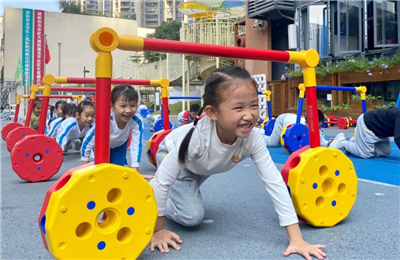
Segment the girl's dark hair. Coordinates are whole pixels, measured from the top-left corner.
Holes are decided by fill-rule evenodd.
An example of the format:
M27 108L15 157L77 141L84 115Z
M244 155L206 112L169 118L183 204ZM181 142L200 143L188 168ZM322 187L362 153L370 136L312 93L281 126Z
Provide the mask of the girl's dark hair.
M77 111L78 108L76 104L72 103L67 103L63 108L62 113L63 121L66 117L67 116L74 116Z
M59 109L57 108L61 105L62 106L64 106L68 103L64 100L58 100L55 104L55 109Z
M220 103L224 101L224 97L223 93L227 90L231 88L232 85L235 85L234 81L238 80L245 81L250 81L254 86L256 92L258 92L257 87L257 83L251 76L247 70L238 67L232 66L227 66L216 69L212 72L206 81L205 88L203 96L203 107L200 108L198 115L194 121L192 126L196 126L205 107L209 105L217 108ZM178 159L181 164L185 164L187 157L188 149L191 138L195 128L193 127L189 131L183 140L180 146L178 155Z
M114 87L111 93L111 101L112 105L115 105L115 103L120 96L123 96L124 100L124 101L133 102L137 103L139 98L137 93L136 90L134 90L132 86L128 85L119 85Z
M319 109L318 110L318 119L319 123L322 123L323 124L325 120L325 116L323 112ZM308 124L308 118L306 114L305 116L305 120Z
M54 118L53 117L54 112L55 108L54 104L53 106L52 104L50 107L50 119Z
M94 107L93 103L90 101L84 100L86 101L82 101L81 104L80 102L77 108L77 111L79 115L82 113L85 107Z
M37 107L35 106L38 105L40 103L42 103L42 100L38 98L35 98L34 101L33 108Z

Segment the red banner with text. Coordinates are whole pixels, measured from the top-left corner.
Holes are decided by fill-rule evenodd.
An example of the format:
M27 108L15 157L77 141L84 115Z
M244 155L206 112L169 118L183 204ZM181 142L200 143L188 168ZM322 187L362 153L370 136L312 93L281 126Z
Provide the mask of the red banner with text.
M34 47L34 61L33 59L34 66L34 71L33 84L39 85L43 85L41 81L44 75L44 48L45 44L44 33L44 24L45 19L44 15L44 11L40 10L34 10L34 40L35 38Z

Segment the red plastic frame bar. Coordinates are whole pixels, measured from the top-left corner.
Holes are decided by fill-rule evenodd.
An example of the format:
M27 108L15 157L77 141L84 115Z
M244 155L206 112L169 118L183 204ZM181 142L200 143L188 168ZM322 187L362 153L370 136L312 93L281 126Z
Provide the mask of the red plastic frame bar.
M29 126L30 121L32 112L33 111L34 99L30 99L29 102L26 118L24 126Z
M98 164L105 163L109 162L110 158L110 148L109 144L110 134L110 111L111 89L111 78L97 78L96 87L97 85L97 94L96 101L99 104L105 104L96 107L96 111L95 120L97 126L108 126L100 129L96 129L95 136L95 142L96 146L95 149L95 153L94 164ZM108 142L103 141L108 139Z
M307 100L314 101L312 102L307 102L307 113L308 119L307 117L309 132L310 144L310 148L315 148L320 146L319 129L318 111L317 104L316 99L317 101L317 96L316 87L306 87L306 94Z
M287 63L290 58L289 52L283 51L267 50L247 48L242 48L239 52L237 47L217 46L219 45L204 44L185 42L180 42L169 40L158 39L148 38L143 38L144 44L143 51L166 52L170 53L187 54L206 56L224 57L231 58L243 59L262 60L266 60L278 62L283 62Z
M74 98L74 96L72 95L52 95L48 98L52 99L50 98ZM37 95L36 98L44 98L44 96L42 95Z
M19 112L20 104L17 104L15 109L15 113L13 122L17 122L18 120L18 116Z
M96 88L77 87L52 87L51 91L74 91L91 92L95 92L96 90Z
M119 84L138 85L150 85L150 80L126 79L112 79L111 82L111 84ZM68 77L66 78L67 82L65 83L82 84L95 84L96 82L96 78L80 78Z
M163 97L162 100L163 114L163 118L164 130L169 130L170 128L169 120L168 97Z
M49 96L42 96L42 107L39 119L38 134L42 134L43 136L45 129L46 122L47 116L47 109L49 102Z

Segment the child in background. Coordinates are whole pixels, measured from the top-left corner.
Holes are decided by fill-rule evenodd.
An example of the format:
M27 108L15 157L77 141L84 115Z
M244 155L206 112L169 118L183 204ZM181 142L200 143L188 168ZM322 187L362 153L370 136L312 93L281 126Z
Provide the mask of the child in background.
M29 126L30 127L36 130L38 130L39 118L41 110L42 105L42 101L43 100L35 98L33 108L30 121Z
M322 245L310 245L303 240L298 223L298 219L285 183L271 158L259 131L253 130L257 123L259 112L257 84L246 70L236 67L226 66L213 71L206 81L204 96L204 106L200 109L198 116L204 111L208 115L201 120L197 117L194 122L176 129L173 142L175 145L161 161L154 178L151 182L158 207L158 217L151 244L151 251L157 248L162 252L169 252L169 245L180 251L180 247L176 243L183 243L178 235L165 229L164 216L182 225L190 227L197 226L204 220L205 212L201 196L200 187L203 182L213 174L225 172L233 168L236 164L250 156L255 164L267 190L271 196L281 225L286 227L290 243L283 255L287 256L293 253L298 253L309 259L311 254L322 260L325 255L320 248L326 248Z
M322 147L326 147L333 148L337 149L337 145L339 141L346 140L346 139L343 133L340 133L335 136L335 138L330 138L329 142L328 139L327 141L325 135L322 129L322 125L324 124L325 117L322 111L318 109L319 130L320 138L320 146ZM308 124L307 115L305 119L306 125L308 128Z
M186 111L182 111L178 114L177 119L177 123L178 121L177 126L178 127L179 127L183 125L182 121L183 123L183 115L185 112Z
M94 105L89 101L84 101L79 104L75 117L66 119L62 122L58 131L56 140L63 150L63 152L67 152L69 148L69 143L73 142L73 146L75 150L79 151L82 143L80 139L84 138L86 134L93 125L93 122L95 118L95 112Z
M273 130L270 136L262 135L264 140L267 147L276 147L280 145L280 136L284 127L287 127L288 125L296 123L297 115L292 113L286 113L278 116L276 119ZM305 124L305 120L303 116L300 120L300 124ZM265 131L261 129L257 131L263 132Z
M182 116L182 125L185 125L194 122L195 119L198 114L199 110L200 110L200 106L197 104L192 104L190 107L190 109L185 111Z
M54 112L50 112L50 120L49 118L48 122L49 127L50 125L55 119L63 117L63 108L67 103L66 101L62 100L58 100L55 104L54 108ZM54 113L55 111L55 115Z
M11 118L10 113L11 113L10 109L9 104L6 104L4 109L2 110L1 115L1 119L3 119L10 120Z
M357 126L355 136L350 139L350 141L342 140L338 140L336 146L339 149L344 149L349 153L361 158L385 157L391 153L391 142L389 137L394 137L394 141L400 150L400 107L395 108L383 108L367 112L361 115L357 120Z
M63 121L68 118L74 117L76 113L77 109L77 108L76 104L72 103L69 103L65 105L62 110L62 115L63 116L59 117L50 123L49 130L47 136L51 137L55 139L56 139L58 132L60 126Z
M148 123L149 125L150 123L151 129L150 127L150 132L153 132L154 130L153 125L154 127L154 124L157 120L161 118L161 115L160 114L156 114L154 115L148 114L146 117L146 119Z
M49 105L49 107L47 115L47 120L46 118L47 122L48 122L57 118L56 114L55 113L55 106L53 105Z
M137 113L138 93L129 85L121 85L113 88L111 95L111 100L112 110L110 118L110 163L123 166L127 165L127 161L126 157L127 153L127 146L130 136L132 136L130 145L131 165L133 169L138 170L141 159L141 154L143 143L143 129L144 127L141 116ZM83 164L88 163L95 144L95 126L89 130L84 139L81 151L81 160Z

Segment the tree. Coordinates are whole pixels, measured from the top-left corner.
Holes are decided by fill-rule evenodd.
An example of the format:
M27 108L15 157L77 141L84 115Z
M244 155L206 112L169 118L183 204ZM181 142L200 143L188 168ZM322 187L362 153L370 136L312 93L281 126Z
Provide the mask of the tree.
M80 4L77 4L77 3L73 1L72 1L63 0L59 1L59 7L62 13L68 13L77 14L81 14L81 8Z
M182 24L180 22L174 21L172 22L164 22L158 27L156 29L154 33L145 35L149 38L153 38L162 39L175 40L179 41L180 39L180 29ZM159 53L155 52L145 52L144 54L145 58L149 63L157 61L159 61L161 54L161 59L166 59L166 55L164 54Z
M59 3L59 8L60 8L62 13L67 13L78 14L96 16L107 16L103 13L99 12L94 13L81 10L81 5L73 1L69 0L60 0Z
M130 14L120 13L119 16L119 18L124 19L136 20L136 14Z

